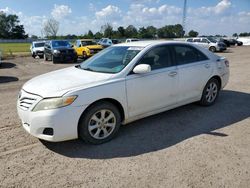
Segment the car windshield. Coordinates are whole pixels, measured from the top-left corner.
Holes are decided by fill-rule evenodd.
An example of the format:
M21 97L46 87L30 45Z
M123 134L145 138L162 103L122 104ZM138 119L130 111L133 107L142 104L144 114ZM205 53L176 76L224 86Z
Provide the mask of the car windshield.
M139 47L117 46L119 47L110 47L100 52L91 58L81 64L80 67L85 70L97 72L108 73L117 73L121 71L127 65L128 65L131 60L143 49Z
M96 45L97 43L93 41L81 41L82 46L92 45Z
M43 42L41 43L35 43L34 46L37 47L44 47L45 43Z
M70 43L67 41L52 41L52 46L55 47L71 47Z

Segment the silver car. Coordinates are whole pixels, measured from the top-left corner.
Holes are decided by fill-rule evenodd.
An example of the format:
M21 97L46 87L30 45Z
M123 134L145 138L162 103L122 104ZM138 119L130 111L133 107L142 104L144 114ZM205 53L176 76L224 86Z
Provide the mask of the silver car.
M198 45L210 50L210 51L215 52L219 51L220 52L225 51L227 49L225 44L223 42L219 42L212 38L202 37L198 37L200 38L190 38L186 39L186 42L191 42Z

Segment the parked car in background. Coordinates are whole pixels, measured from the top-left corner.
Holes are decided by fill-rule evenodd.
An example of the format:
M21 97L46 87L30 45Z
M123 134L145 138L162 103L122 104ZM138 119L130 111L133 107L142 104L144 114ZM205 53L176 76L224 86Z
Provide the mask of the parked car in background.
M62 62L77 62L77 54L73 47L68 41L64 40L52 40L46 42L44 48L44 60L46 61L50 59L53 63Z
M116 39L112 39L111 42L112 40L112 44L117 44L121 43L120 40Z
M135 38L128 38L130 39L126 39L125 43L134 42L139 41L139 39Z
M233 45L238 46L242 46L243 44L244 43L235 39L229 39L230 44Z
M112 45L113 45L113 43L111 39L107 38L103 38L99 40L98 44L102 45L104 48L108 47Z
M74 47L78 57L83 57L81 58L85 59L89 57L92 56L97 53L103 49L103 46L102 45L98 45L94 40L90 39L79 39L81 40L76 40L75 45Z
M229 62L224 58L218 56L201 47L191 43L167 41L145 41L141 42L125 43L112 46L103 50L80 65L75 66L49 73L36 77L24 84L19 94L17 105L18 113L25 130L32 135L41 139L51 141L61 141L80 138L90 143L96 144L100 144L108 141L116 135L121 124L126 124L135 120L171 109L179 106L198 101L202 105L208 106L214 104L218 96L221 89L227 84L229 77Z
M231 45L229 40L223 38L219 38L218 41L223 42L227 47L231 47L229 46Z
M217 51L221 52L226 50L227 49L225 44L222 42L216 41L216 40L212 38L203 37L200 37L196 38L190 38L186 39L186 42L191 42L198 45L208 49L209 50L213 52L217 52Z
M37 57L38 56L41 58L43 58L44 54L44 49L45 41L33 41L30 47L30 50L33 58Z

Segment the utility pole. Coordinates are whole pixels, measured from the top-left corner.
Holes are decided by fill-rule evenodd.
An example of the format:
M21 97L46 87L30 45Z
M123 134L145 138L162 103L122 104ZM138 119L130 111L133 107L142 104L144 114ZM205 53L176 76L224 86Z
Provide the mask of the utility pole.
M184 0L183 15L182 20L183 34L183 38L186 30L186 21L187 7L187 0Z

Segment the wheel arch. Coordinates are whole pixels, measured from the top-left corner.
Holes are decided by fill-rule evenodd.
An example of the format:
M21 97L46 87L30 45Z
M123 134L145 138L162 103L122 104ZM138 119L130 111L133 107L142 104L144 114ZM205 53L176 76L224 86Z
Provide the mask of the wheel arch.
M82 113L78 121L77 130L78 128L77 132L78 130L78 136L79 134L79 124L81 119L89 108L94 105L101 102L109 102L116 106L118 109L121 116L121 120L122 122L125 118L125 112L124 108L121 103L117 100L112 98L103 98L98 100L97 100L94 102L93 102L90 104L88 106Z
M209 79L209 80L214 79L216 79L219 83L219 91L221 88L222 81L220 76L216 75L214 75L214 76Z

